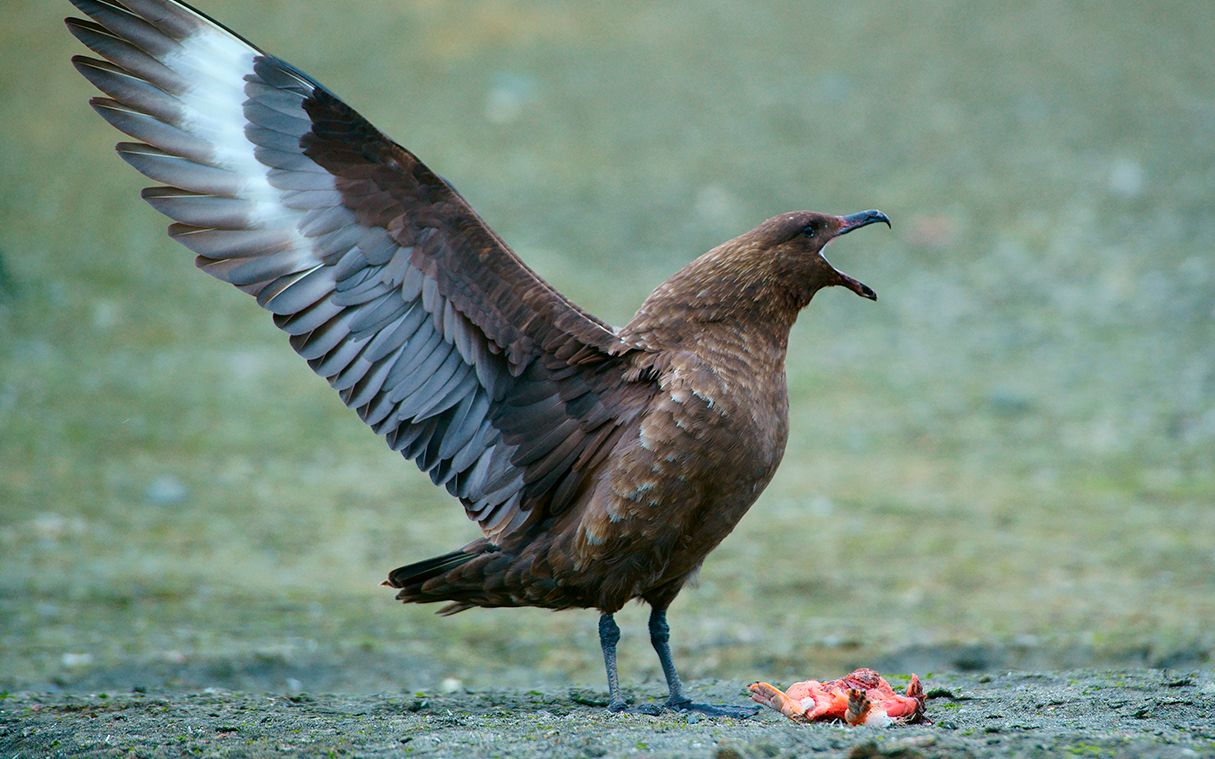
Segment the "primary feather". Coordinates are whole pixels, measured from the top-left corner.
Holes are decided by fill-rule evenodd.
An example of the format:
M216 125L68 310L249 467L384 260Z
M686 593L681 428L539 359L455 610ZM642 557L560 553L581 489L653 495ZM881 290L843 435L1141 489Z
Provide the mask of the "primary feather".
M612 402L637 391L622 378L621 360L631 350L607 326L577 308L526 267L447 183L306 74L257 48L185 4L160 0L71 0L90 19L66 21L79 40L104 59L75 57L76 68L108 96L91 101L100 116L137 141L118 144L121 157L160 186L144 191L149 204L175 221L169 234L197 254L198 267L254 296L291 338L292 346L390 446L413 460L460 500L488 537L499 540L568 503L585 473L567 466L589 446L602 446L628 417L630 403ZM514 402L522 393L536 400L524 406Z

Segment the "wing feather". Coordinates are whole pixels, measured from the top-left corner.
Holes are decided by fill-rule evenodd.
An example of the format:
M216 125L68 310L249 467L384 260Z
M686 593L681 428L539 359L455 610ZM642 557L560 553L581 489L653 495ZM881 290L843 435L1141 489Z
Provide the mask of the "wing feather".
M492 541L504 539L569 506L612 444L654 393L653 385L628 381L628 364L640 349L624 343L609 327L569 302L521 261L450 185L306 74L262 51L197 11L175 0L71 0L91 20L67 19L70 31L102 59L76 56L74 66L105 95L91 102L106 121L138 142L119 143L120 157L161 186L147 189L144 198L173 221L170 235L196 253L198 267L258 298L295 349L390 446L412 460L460 500Z

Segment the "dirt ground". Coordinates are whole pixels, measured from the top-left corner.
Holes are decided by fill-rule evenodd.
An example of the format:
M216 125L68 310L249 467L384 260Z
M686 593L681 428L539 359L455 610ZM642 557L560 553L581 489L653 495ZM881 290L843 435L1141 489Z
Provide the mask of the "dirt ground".
M698 756L715 757L833 756L846 757L992 757L1025 756L1160 757L1215 756L1215 678L1210 671L1124 670L931 675L927 680L931 725L860 729L828 724L797 725L768 710L748 720L710 719L671 713L658 716L607 713L602 692L577 689L476 691L447 684L448 691L359 695L237 691L214 687L195 692L143 688L120 693L6 692L0 702L0 754L6 757L104 755L171 755L233 756L293 752L321 755L507 756L512 757ZM743 683L700 681L693 684L699 696L721 702L745 702ZM649 686L633 695L639 702L659 699L659 689Z

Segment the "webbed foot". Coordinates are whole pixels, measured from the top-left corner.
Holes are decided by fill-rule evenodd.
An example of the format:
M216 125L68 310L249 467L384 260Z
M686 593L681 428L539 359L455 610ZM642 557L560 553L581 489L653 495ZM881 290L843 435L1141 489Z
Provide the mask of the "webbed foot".
M659 705L650 703L642 704L631 706L626 702L617 702L609 703L608 710L613 713L618 713L639 714L651 716L657 716L663 711L663 707Z
M724 717L736 719L744 719L754 716L759 710L759 706L738 706L723 704L713 704L697 703L690 700L683 700L678 702L667 702L664 708L679 712L692 712L711 717Z
M658 716L665 712L670 711L684 713L695 713L710 717L724 717L738 719L745 719L755 715L760 709L755 706L740 706L697 703L690 700L685 700L674 703L669 701L662 704L648 703L632 705L622 701L608 704L608 710L613 713L640 714L650 716Z

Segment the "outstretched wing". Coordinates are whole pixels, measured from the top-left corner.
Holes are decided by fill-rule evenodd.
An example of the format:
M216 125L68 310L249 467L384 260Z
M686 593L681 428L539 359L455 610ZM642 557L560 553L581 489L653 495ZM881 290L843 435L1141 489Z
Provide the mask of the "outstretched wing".
M522 263L447 183L306 74L261 51L202 14L174 0L70 0L93 20L67 19L71 33L105 60L74 57L77 70L108 96L90 101L101 117L140 142L118 144L119 155L143 174L167 186L148 188L143 197L174 221L169 234L196 253L198 267L256 297L316 373L326 378L366 423L457 497L490 538L498 539L543 516L568 508L652 388L625 380L627 355L632 351L607 326L570 303Z

